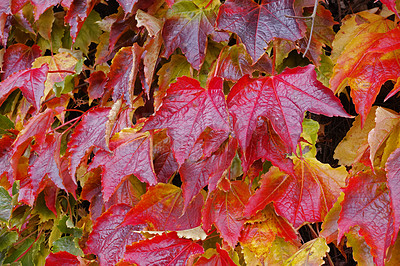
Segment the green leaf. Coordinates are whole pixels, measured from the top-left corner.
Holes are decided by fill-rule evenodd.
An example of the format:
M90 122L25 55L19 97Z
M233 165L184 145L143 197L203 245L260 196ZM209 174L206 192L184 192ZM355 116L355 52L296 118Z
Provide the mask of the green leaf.
M72 74L74 75L70 75L66 76L64 80L60 82L55 82L53 88L54 91L57 97L59 97L62 95L60 94L65 94L73 91L73 90L75 86L74 82L74 78L78 76L78 74Z
M35 240L31 238L27 238L22 242L16 250L12 251L9 252L11 252L10 254L4 261L5 265L7 263L12 263L24 253L28 250L29 247L33 244Z
M100 15L96 11L92 11L87 18L82 27L79 33L73 46L74 49L80 49L83 53L87 55L89 51L88 50L89 46L91 42L98 43L99 43L99 38L102 33L102 32L97 22L97 21L101 21L101 19Z
M83 254L83 252L79 246L78 241L78 239L73 237L74 236L66 236L54 241L53 246L53 252L55 253L61 251L65 251L74 255L78 256L82 256Z
M0 251L6 250L6 249L11 247L11 245L15 243L17 241L18 237L18 233L14 231L9 231L7 232L6 232L0 236Z
M71 235L72 236L79 238L82 236L82 229L75 227L74 227L73 223L70 218L66 215L64 216L63 216L59 222L58 227L62 233Z
M11 215L12 205L11 200L12 202L12 198L7 191L7 190L2 187L0 187L0 220L5 221L5 222L9 220ZM1 240L0 243L1 245Z
M6 134L8 129L12 129L14 128L14 124L9 118L5 116L0 114L0 135Z

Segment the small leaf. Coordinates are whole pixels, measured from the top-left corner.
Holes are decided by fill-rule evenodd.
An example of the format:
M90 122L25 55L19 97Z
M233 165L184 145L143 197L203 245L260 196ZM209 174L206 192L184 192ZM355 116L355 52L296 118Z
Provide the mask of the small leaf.
M67 266L78 266L80 265L80 261L78 260L77 256L71 254L65 251L61 251L56 253L51 253L47 256L46 261L46 266L56 265L60 265L61 264Z
M10 219L11 215L11 211L13 206L12 202L12 198L7 191L7 190L2 187L0 187L0 220L6 222ZM2 250L0 247L0 251Z
M131 263L135 263L139 266L152 265L186 265L191 257L204 252L203 247L196 243L190 240L178 238L175 232L171 232L160 236L156 236L151 239L141 241L137 243L127 246L125 255L123 259Z
M53 242L53 250L51 250L55 253L62 251L63 251L67 252L76 256L82 256L83 254L82 250L81 249L78 244L77 239L72 236L64 236L66 237L62 237Z

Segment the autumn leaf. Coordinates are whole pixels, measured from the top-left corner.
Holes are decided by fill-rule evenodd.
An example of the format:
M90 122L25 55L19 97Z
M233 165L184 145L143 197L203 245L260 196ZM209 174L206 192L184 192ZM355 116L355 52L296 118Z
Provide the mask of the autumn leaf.
M216 247L217 254L215 254L208 259L204 257L202 257L193 265L199 266L218 265L235 266L237 265L230 257L228 252L220 247L220 246L217 242Z
M113 206L107 211L104 213L97 219L92 231L87 242L87 248L85 249L85 253L92 253L98 256L100 265L115 265L119 260L123 258L126 249L126 245L130 245L132 242L136 242L143 239L140 233L134 232L144 229L145 225L126 225L122 226L120 225L124 219L126 214L131 208L129 205L123 204L118 204Z
M199 193L201 189L208 185L208 191L211 192L217 187L217 184L225 170L229 168L236 153L237 143L236 139L231 138L223 144L218 150L209 157L195 161L190 158L185 161L180 168L179 171L182 181L182 187L185 209L194 197Z
M33 105L36 110L40 109L41 98L44 94L45 89L44 84L46 80L47 73L49 68L46 63L39 68L29 69L23 70L13 74L6 79L0 83L0 105L4 102L9 95L14 89L19 88L26 99Z
M319 237L308 242L303 245L300 250L287 260L284 265L292 266L299 265L308 265L315 266L322 265L324 262L323 258L327 255L326 254L330 249L326 243L324 238Z
M218 29L230 31L237 34L246 47L248 52L252 58L254 63L259 60L261 56L265 53L265 49L273 38L280 38L294 41L301 38L302 34L296 20L286 16L294 16L293 1L289 0L280 0L272 1L262 0L260 4L250 0L227 0L220 8L216 25Z
M110 141L110 148L111 152L104 150L97 152L88 170L101 166L102 170L102 191L104 200L107 201L124 179L133 174L139 178L143 182L145 182L152 186L157 183L152 162L151 147L151 140L148 134L142 134L138 133L133 129L126 129L115 135Z
M264 208L268 203L273 202L277 214L284 217L297 228L306 222L321 222L336 201L340 194L340 188L344 186L347 173L344 167L332 169L329 165L323 164L314 158L304 158L295 160L295 166L293 175L288 174L280 171L276 168L271 168L267 173L262 176L261 186L251 198L244 211L244 215L248 217L254 216L256 212Z
M212 37L212 39L218 42L223 41L227 41L229 36L227 33L217 32L214 27L216 16L215 9L219 6L213 3L208 7L197 6L194 2L188 1L179 1L172 6L167 12L166 16L167 20L165 22L162 33L165 46L164 56L169 57L176 48L180 48L193 68L199 70L204 61L206 50L208 34Z
M386 184L386 178L384 170L376 169L376 175L370 171L359 172L352 176L347 186L344 190L345 196L342 204L342 209L338 223L339 232L338 237L339 242L345 233L355 226L359 226L359 233L364 237L366 242L371 248L371 252L374 257L374 262L378 265L384 265L387 250L394 241L396 237L393 221L393 213L389 191Z
M332 116L340 116L349 117L342 107L338 99L324 86L320 82L316 80L316 74L312 65L302 68L288 69L276 76L258 78L254 79L247 76L242 77L232 88L227 100L229 111L233 118L233 128L240 145L243 150L244 157L256 159L261 156L275 163L278 162L266 152L259 156L250 153L257 151L251 145L258 146L258 141L268 139L259 129L257 132L257 137L253 139L253 135L263 118L267 118L271 124L273 129L284 142L278 145L271 141L271 147L288 145L290 151L295 151L302 129L303 116L305 111ZM249 166L253 161L248 161Z
M240 181L235 181L231 182L226 179L222 179L219 184L217 189L216 189L208 195L205 205L202 212L202 220L203 228L206 232L210 231L212 223L214 224L221 236L231 247L235 247L235 246L239 239L245 220L243 216L243 210L250 196L248 185Z
M173 174L178 170L179 166L174 157L171 149L171 145L170 140L168 136L164 130L159 132L155 133L153 140L153 149L154 167L158 182L167 183Z
M89 83L88 89L89 103L90 103L95 99L101 98L105 92L105 87L107 83L107 79L106 74L102 71L97 71L92 73L88 79L85 81Z
M10 45L7 49L3 59L3 73L1 73L2 80L4 80L12 74L17 72L21 70L25 70L31 68L33 62L36 58L40 56L41 52L40 48L36 45L29 47L20 43Z
M14 142L14 138L11 137L6 135L3 135L0 139L0 180L3 175L7 176L7 179L11 184L13 179L13 175L12 168L10 163L11 157L12 143Z
M193 199L192 203L185 209L181 189L171 184L166 184L160 183L153 187L149 188L147 192L142 196L141 201L128 212L122 225L133 225L145 223L150 223L157 231L174 231L190 229L194 228L200 225L201 219L201 209L203 205L203 199L201 195L199 195Z
M71 173L72 177L75 177L76 170L83 158L87 155L87 151L94 146L106 150L108 150L105 137L105 131L106 123L108 120L108 115L110 111L110 108L102 107L95 107L82 116L82 119L78 125L75 129L68 143L67 152L71 154L69 158L70 164L69 168Z
M390 156L386 163L387 179L387 184L389 191L391 201L391 205L393 209L394 229L394 236L396 236L400 228L400 207L399 203L400 199L399 187L400 167L399 162L400 164L400 150L398 147Z
M163 100L163 104L156 114L147 121L142 130L146 130L166 128L169 135L172 141L172 148L177 162L181 165L191 152L197 139L208 126L214 130L229 131L228 116L225 99L222 89L222 79L218 78L213 78L210 82L207 89L202 88L197 80L186 77L180 77L178 81L170 86L167 91L167 95Z
M67 266L79 266L80 264L80 262L76 256L65 251L60 251L55 253L51 253L46 257L46 261L45 265L48 266L60 264Z
M92 1L86 0L73 0L66 14L64 19L66 24L67 22L70 26L70 34L73 42L75 42L79 32L81 29L86 19L94 7L97 2L97 0Z
M124 257L125 260L131 263L135 263L140 266L151 265L186 265L191 259L191 257L204 252L203 247L191 240L179 238L175 232L172 232L154 237L150 239L144 240L126 247L126 251Z

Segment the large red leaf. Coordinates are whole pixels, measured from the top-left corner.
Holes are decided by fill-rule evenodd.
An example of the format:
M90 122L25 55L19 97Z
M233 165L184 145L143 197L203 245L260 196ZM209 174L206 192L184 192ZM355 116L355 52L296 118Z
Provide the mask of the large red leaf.
M63 181L60 176L60 157L60 148L61 136L55 136L51 134L48 134L43 144L39 145L33 145L32 150L37 154L37 158L34 159L33 163L30 164L28 173L31 180L32 189L36 192L39 188L39 184L46 175L52 180L57 187L65 190L63 183ZM31 162L33 159L31 157Z
M396 236L394 233L393 218L390 196L386 184L385 172L379 169L375 169L376 174L369 170L365 172L360 172L351 178L347 187L343 190L345 194L342 204L342 208L338 222L338 230L339 228L338 241L354 226L359 226L359 233L364 237L366 242L371 248L371 253L374 258L374 262L378 265L384 265L384 263L389 246L394 243Z
M59 251L61 252L54 253L50 253L46 258L46 266L62 265L65 266L78 266L81 264L77 257L78 256L76 256L65 251Z
M351 89L351 95L355 104L356 110L362 117L362 126L379 92L382 85L388 80L396 80L400 73L400 64L398 61L399 52L395 50L400 49L400 28L396 28L385 33L369 32L360 34L351 42L346 47L339 58L333 70L333 74L330 83L332 89L336 92L342 91L345 86L349 85Z
M295 15L293 8L293 0L262 0L260 4L250 0L227 0L220 8L217 20L217 28L229 31L236 33L244 44L254 62L255 62L265 53L265 49L273 38L281 38L294 41L301 38L302 34L298 25L295 19L287 17L287 15L291 16Z
M102 191L104 200L108 201L110 197L119 186L124 179L133 174L143 182L145 182L152 186L156 184L157 180L154 171L152 162L151 145L151 140L147 134L138 134L132 129L128 129L115 135L110 141L110 147L112 152L102 151L97 152L90 167L90 169L101 166L103 170L102 175Z
M108 115L111 109L106 107L95 107L90 110L83 115L82 119L72 134L67 146L68 146L67 151L70 155L70 167L69 167L72 177L75 177L76 170L80 163L83 158L87 155L87 151L94 146L103 149L108 150L106 142L106 123L108 120Z
M123 259L131 263L135 263L140 266L155 265L187 265L190 257L204 252L204 248L191 240L178 238L176 231L162 235L153 237L153 238L136 243L126 247L126 253Z
M143 128L145 130L164 128L168 128L168 134L172 140L172 148L177 162L181 165L184 161L188 157L201 133L208 127L214 130L229 132L229 121L225 98L222 89L223 82L221 78L212 78L207 89L202 88L197 80L187 77L179 77L177 82L171 85L167 91L167 95L163 100L163 104L154 116L150 118Z
M129 205L123 204L113 205L108 211L104 213L97 219L92 231L87 242L87 248L85 249L85 253L92 253L98 256L100 265L115 265L119 260L123 258L125 252L126 246L138 241L143 239L142 238L141 234L134 231L140 231L144 229L144 225L134 225L136 226L129 225L121 226L121 222L123 221L126 214L131 208Z
M133 225L145 223L151 223L156 231L174 231L190 229L194 228L200 225L201 221L201 210L204 202L202 196L200 195L193 199L192 203L184 210L182 193L181 189L171 184L166 184L160 183L154 187L151 187L142 197L140 202L131 209L127 214L123 225L129 224Z
M350 117L344 110L340 102L329 89L324 86L317 80L313 65L309 65L305 67L299 67L292 69L287 69L277 76L265 77L255 79L245 76L236 83L229 94L227 99L229 111L233 118L233 127L237 138L249 165L253 163L246 158L252 158L256 159L258 156L250 153L258 151L252 147L254 141L261 140L262 138L271 138L270 147L285 145L274 143L272 137L266 137L262 136L262 132L257 132L257 137L253 140L253 135L259 125L259 120L263 117L268 118L271 123L274 130L288 147L293 151L295 151L302 129L302 123L305 110L306 111L329 116L339 116ZM273 155L269 156L267 151L263 155L267 159L275 159ZM263 148L264 151L268 146Z
M8 47L4 55L3 62L3 72L1 75L3 81L12 74L18 72L18 71L27 69L32 67L32 63L35 59L41 55L41 51L38 45L34 45L31 47L24 45L26 44L18 43L12 45Z
M29 69L23 70L13 74L6 79L0 83L0 105L5 101L7 97L14 89L19 88L26 99L34 106L36 110L40 110L40 102L41 98L44 94L45 87L44 84L46 80L48 69L49 69L47 64L43 64L40 68Z
M343 187L347 172L344 167L332 169L329 165L323 164L313 158L301 159L296 161L293 175L282 172L275 168L270 169L262 178L261 186L251 198L244 211L245 216L251 216L256 214L256 212L264 208L268 203L273 202L276 210L279 215L284 217L297 228L306 222L318 222L322 221L339 196L341 187Z
M134 94L135 82L138 71L140 60L141 55L143 51L141 47L135 44L131 47L125 47L118 51L118 52L113 59L110 71L107 76L108 77L107 88L113 89L113 100L117 101L118 99L123 97L130 106L133 107Z
M232 247L234 247L238 241L242 229L245 222L243 215L244 208L250 196L249 186L244 181L235 181L231 182L226 179L222 179L217 189L209 194L202 212L202 220L203 228L206 232L210 230L212 224L214 224L224 240Z
M162 33L165 45L165 50L164 55L168 57L179 47L185 55L188 61L195 69L199 70L205 58L207 41L207 36L211 35L214 40L218 42L223 41L227 41L229 37L228 33L215 32L214 25L216 17L213 4L208 7L199 7L191 1L181 1L174 4L171 9L168 10L167 17Z
M185 208L187 207L192 199L199 193L202 188L208 185L208 191L210 192L215 189L218 182L225 170L229 168L236 153L237 143L236 139L231 138L227 141L214 153L209 157L193 161L189 158L182 165L179 171L182 181L182 188Z

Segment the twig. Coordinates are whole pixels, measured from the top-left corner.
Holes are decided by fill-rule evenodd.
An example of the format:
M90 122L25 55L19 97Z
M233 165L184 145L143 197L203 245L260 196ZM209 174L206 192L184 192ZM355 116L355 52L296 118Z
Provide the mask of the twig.
M307 17L300 16L296 16L284 15L289 18L302 19L310 19L312 20L311 24L310 35L305 52L303 53L303 57L305 57L305 56L308 51L309 50L312 38L315 21L316 14L317 10L318 2L320 1L316 0L314 2L314 7L312 15Z

